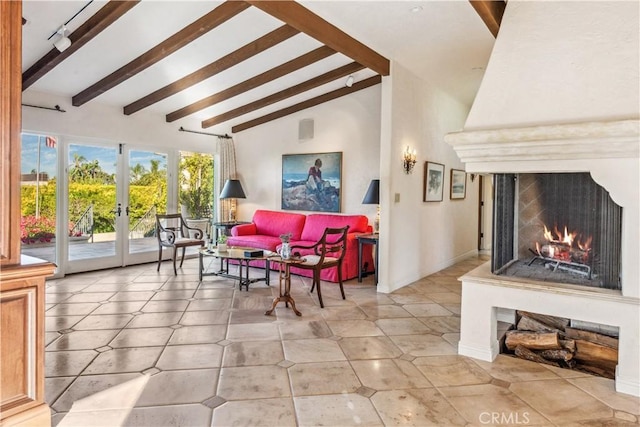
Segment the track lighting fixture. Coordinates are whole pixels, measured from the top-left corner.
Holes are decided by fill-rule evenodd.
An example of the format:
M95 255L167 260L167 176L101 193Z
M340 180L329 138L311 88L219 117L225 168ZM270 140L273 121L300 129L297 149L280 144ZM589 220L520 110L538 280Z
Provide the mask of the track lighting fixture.
M59 36L53 44L58 51L62 52L71 46L71 41L66 35L66 33L67 29L65 25L63 25L58 29L57 33Z
M349 75L346 80L345 85L347 87L352 87L354 82L354 78L353 75Z

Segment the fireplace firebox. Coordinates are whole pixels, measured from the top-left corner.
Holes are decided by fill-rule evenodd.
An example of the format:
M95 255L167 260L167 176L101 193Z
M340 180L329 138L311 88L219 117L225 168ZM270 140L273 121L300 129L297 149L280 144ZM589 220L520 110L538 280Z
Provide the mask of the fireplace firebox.
M595 182L588 173L522 173L524 174L494 174L494 224L492 270L494 274L534 279L539 281L560 283L621 290L620 274L622 227L622 208L613 201L606 190Z

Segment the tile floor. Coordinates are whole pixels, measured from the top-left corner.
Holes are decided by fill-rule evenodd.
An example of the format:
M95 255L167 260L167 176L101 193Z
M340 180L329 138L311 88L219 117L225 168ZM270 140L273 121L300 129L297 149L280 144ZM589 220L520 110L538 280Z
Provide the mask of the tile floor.
M309 294L310 278L293 277L292 292L302 318L280 304L273 316L264 315L277 291L277 275L273 272L271 289L261 282L240 293L232 280L210 277L197 281L197 260L188 260L176 277L166 262L158 275L155 264L73 275L47 283L46 352L46 398L52 409L54 426L275 426L428 425L455 426L459 425L614 426L639 425L640 399L613 392L613 381L502 356L492 364L457 356L461 287L456 277L487 260L481 257L467 260L387 295L377 294L371 276L362 283L352 280L345 284L347 299L342 301L336 284L326 283L322 288L326 308L320 309L315 294Z

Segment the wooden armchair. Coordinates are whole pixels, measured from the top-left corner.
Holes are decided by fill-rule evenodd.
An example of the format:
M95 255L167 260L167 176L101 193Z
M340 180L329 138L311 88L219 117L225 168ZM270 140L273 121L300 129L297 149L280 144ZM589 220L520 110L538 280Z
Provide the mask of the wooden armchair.
M203 231L197 228L188 227L181 214L156 214L156 234L159 246L159 254L157 270L159 272L162 260L163 248L173 248L173 255L172 255L174 274L177 275L176 262L178 248L182 248L182 256L180 264L180 268L182 267L185 255L186 247L195 246L201 247L204 246ZM190 236L189 231L193 233L193 237Z
M301 256L305 258L305 262L295 265L296 268L307 269L313 271L313 280L311 293L317 285L317 292L319 301L321 308L324 308L321 294L320 279L320 274L323 269L337 267L338 280L342 297L345 300L342 278L342 264L347 248L347 234L349 226L342 228L326 228L320 240L315 244L310 246L296 245L291 247L292 253L297 256ZM313 255L302 254L294 249L313 249Z

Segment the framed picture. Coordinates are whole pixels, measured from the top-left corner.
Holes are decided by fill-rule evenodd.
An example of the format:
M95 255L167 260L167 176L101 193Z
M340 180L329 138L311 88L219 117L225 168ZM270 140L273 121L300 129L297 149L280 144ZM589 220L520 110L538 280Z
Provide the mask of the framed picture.
M282 166L282 181L281 204L282 210L293 210L327 212L341 212L341 178L342 152L333 152L331 153L294 154L283 155Z
M427 161L426 160L424 170L423 201L428 202L438 201L436 202L443 201L444 173L445 165Z
M464 199L466 195L466 172L462 170L451 169L451 178L450 195L450 199L454 200L459 199Z

